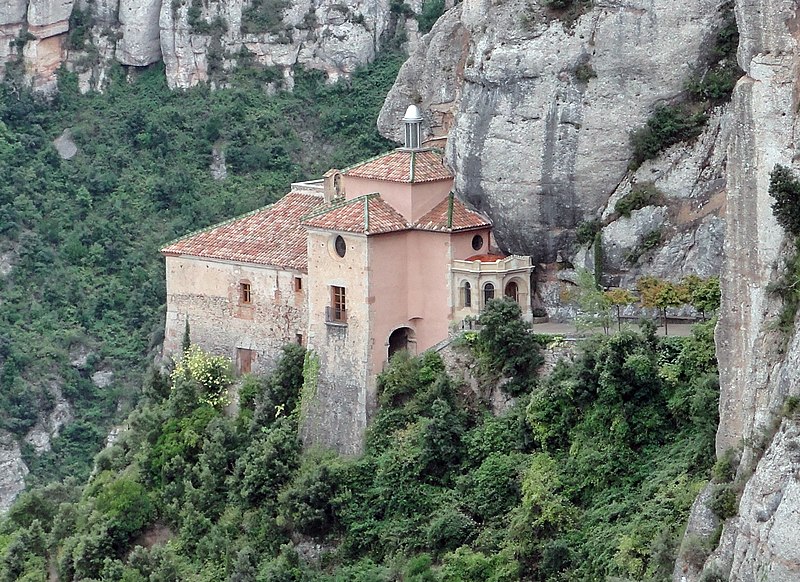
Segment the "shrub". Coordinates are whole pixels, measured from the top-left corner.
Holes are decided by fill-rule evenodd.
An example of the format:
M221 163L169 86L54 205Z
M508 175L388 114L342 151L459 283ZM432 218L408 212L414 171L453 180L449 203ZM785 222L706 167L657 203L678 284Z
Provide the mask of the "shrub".
M227 390L232 381L232 365L229 358L222 356L214 356L205 352L196 345L192 345L184 354L182 358L173 371L171 377L174 385L181 382L192 382L198 387L198 398L200 402L216 407L225 406L228 402Z
M773 169L770 175L769 193L774 199L772 209L778 223L789 233L794 236L800 236L800 183L790 168L778 164Z
M725 520L738 514L738 499L737 490L734 484L724 484L718 486L715 490L710 506L712 510L721 520Z
M577 80L581 82L586 83L593 78L597 78L597 74L589 62L586 63L583 63L577 66L575 70L575 76Z
M283 13L288 5L288 0L252 0L249 5L242 11L241 28L241 32L245 34L256 34L266 32L276 32L281 29L283 18Z
M596 219L589 220L579 223L576 229L576 242L580 245L585 245L591 243L594 239L595 235L600 231L601 227L600 221Z
M634 185L629 193L618 200L615 206L615 212L625 217L630 217L632 211L637 210L652 205L656 205L662 203L664 198L663 193L655 186L653 182L642 182Z
M631 135L631 143L633 150L632 169L638 168L644 161L655 158L662 151L672 145L680 142L689 140L699 135L708 117L705 113L693 113L687 106L681 105L670 106L660 105L655 110L642 129L634 131Z
M490 301L479 319L481 329L478 336L477 349L484 370L494 370L511 379L504 385L504 389L512 395L518 395L527 390L535 380L536 372L543 361L539 348L529 331L528 325L521 319L521 309L515 301L503 299Z
M429 32L435 23L445 10L445 4L444 0L426 0L423 2L422 9L415 19L417 19L419 32L424 33Z

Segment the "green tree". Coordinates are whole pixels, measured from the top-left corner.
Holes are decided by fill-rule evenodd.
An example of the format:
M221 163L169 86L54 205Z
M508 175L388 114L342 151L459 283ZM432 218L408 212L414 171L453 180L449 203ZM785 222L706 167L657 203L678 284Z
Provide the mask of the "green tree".
M800 236L800 183L790 168L777 164L773 169L770 175L769 193L774 199L772 206L773 212L779 224L794 237Z
M668 330L667 309L671 307L676 307L688 302L688 297L686 288L681 285L677 285L668 281L662 280L650 276L646 276L639 279L637 283L637 289L640 294L640 299L643 307L658 308L665 328L665 335L668 335Z
M604 295L609 304L615 308L616 312L616 317L618 324L618 331L621 331L621 308L624 306L630 305L636 302L637 298L630 290L622 288L613 288L605 291Z
M612 304L604 292L597 286L594 276L585 269L578 269L577 289L573 295L578 304L580 312L576 319L576 326L580 329L593 329L602 328L605 334L608 335L611 322L610 308Z
M539 347L529 330L529 326L521 318L521 309L515 301L506 299L489 301L478 322L481 326L477 341L477 348L484 370L496 370L511 380L504 385L504 389L514 396L526 391L534 383L536 371L543 361Z

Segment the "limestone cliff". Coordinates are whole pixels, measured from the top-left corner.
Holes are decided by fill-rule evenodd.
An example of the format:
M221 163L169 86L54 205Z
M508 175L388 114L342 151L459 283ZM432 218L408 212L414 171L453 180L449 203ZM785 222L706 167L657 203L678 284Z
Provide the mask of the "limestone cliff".
M331 80L348 75L358 66L370 62L385 43L405 39L413 46L417 38L417 23L408 10L393 10L388 0L183 0L0 0L0 77L8 73L20 75L37 89L49 91L55 88L57 70L63 65L78 73L82 90L102 87L109 68L115 61L127 66L140 67L164 60L168 84L173 88L187 88L202 81L224 86L229 72L244 60L251 65L275 68L270 79L291 82L293 65L323 70ZM406 2L412 13L421 11L422 0Z
M721 381L720 422L716 443L718 457L730 449L741 452L737 480L744 485L737 516L726 522L719 547L706 564L706 570L714 569L733 580L797 580L799 576L797 516L800 512L800 498L798 494L797 421L789 418L775 431L786 397L800 395L800 338L796 332L775 329L782 302L767 290L782 274L783 259L790 251L790 242L772 214L768 191L770 174L777 163L797 169L796 145L798 100L797 69L799 64L797 3L790 0L737 1L736 9L741 35L738 59L746 74L735 88L732 113L735 122L729 149L727 219L723 273L723 301L716 339Z
M397 115L408 101L421 101L423 110L430 111L430 133L435 136L450 133L446 151L457 176L457 190L469 201L492 216L502 245L546 262L573 256L574 227L582 221L597 217L626 181L631 154L629 132L643 125L657 104L670 102L682 93L685 81L700 61L720 22L719 2L712 0L693 0L681 4L680 11L669 1L637 2L598 1L590 10L571 22L536 4L522 0L491 4L483 0L468 0L441 19L404 66L378 121L383 134L398 137ZM676 171L689 152L685 149L673 151L663 164L647 168L645 179L667 181L673 198L694 199L694 212L722 188L711 172L702 178L695 161ZM712 158L698 157L700 164L720 157L719 141L709 138L703 151Z

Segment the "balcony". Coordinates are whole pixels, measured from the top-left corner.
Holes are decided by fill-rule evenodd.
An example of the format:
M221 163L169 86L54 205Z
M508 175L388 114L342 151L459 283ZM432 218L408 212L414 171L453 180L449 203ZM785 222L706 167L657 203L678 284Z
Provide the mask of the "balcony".
M331 325L347 326L347 310L342 308L331 306L325 307L325 323Z

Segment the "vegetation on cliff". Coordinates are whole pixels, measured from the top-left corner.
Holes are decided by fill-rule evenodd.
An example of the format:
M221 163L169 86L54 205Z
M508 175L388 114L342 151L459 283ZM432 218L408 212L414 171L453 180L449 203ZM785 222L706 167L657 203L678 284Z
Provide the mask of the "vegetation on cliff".
M453 383L435 352L414 359L400 353L379 380L380 409L368 434L366 454L355 460L320 451L301 452L296 431L305 354L299 346L288 346L277 371L270 378L247 380L240 414L230 418L202 398L207 389L189 373L166 378L154 373L144 388L146 397L128 419L129 430L96 458L94 473L84 487L71 482L25 492L0 528L0 578L44 581L48 563L66 580L392 581L600 580L612 575L637 580L668 580L685 514L712 465L717 392L712 323L705 323L690 338L658 338L629 331L588 339L572 362L562 362L543 380L531 373L514 379L526 386L511 409L501 416L491 416L470 390ZM536 367L535 345L523 346L532 356L507 348L520 341L517 320L506 302L499 302L489 326L473 341L478 357L500 371Z
M84 478L117 410L128 411L136 399L145 353L159 344L163 328L164 276L158 247L179 235L269 203L286 192L291 181L310 178L392 147L376 130L373 122L399 67L400 57L388 55L356 74L351 81L327 87L318 73L297 71L295 92L267 95L258 80L243 73L236 89L212 91L205 87L171 93L158 66L136 75L129 83L122 68L112 70L113 78L104 94L79 95L74 76L64 74L59 95L48 103L20 87L0 85L0 255L4 268L0 272L0 427L22 437L55 406L53 385L58 387L74 410L75 419L53 443L53 450L38 457L26 444L23 450L34 481L71 475ZM69 127L78 152L72 159L61 159L51 142ZM227 159L227 179L214 181L209 168L215 146ZM96 371L114 371L115 382L100 389L90 378Z

